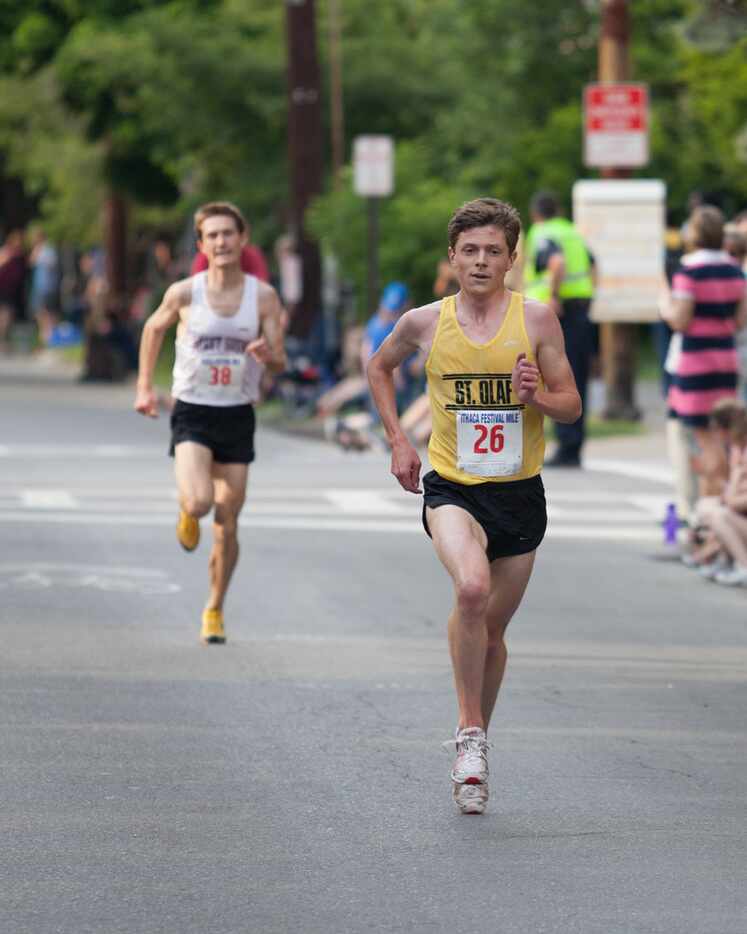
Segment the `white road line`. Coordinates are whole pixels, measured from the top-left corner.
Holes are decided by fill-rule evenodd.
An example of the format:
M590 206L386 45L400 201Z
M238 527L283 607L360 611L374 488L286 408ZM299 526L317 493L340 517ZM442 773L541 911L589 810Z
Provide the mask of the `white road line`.
M77 572L82 572L116 574L123 574L147 578L161 579L167 576L166 572L159 569L134 567L119 565L96 565L50 562L0 562L0 572L26 571L31 569L37 571L54 571L62 573L70 571Z
M102 457L112 458L145 457L164 456L164 446L105 445L19 444L0 447L0 456L8 458L21 457L33 459L71 457L83 459Z
M647 480L672 487L675 479L671 468L665 464L648 463L611 459L584 458L583 464L586 469L593 471L611 473L639 479Z
M267 502L296 500L321 502L328 501L338 502L341 507L358 499L364 504L381 504L388 510L391 505L407 508L419 498L393 487L376 489L372 488L330 489L310 487L294 488L255 486L250 482L247 493L247 500ZM643 511L660 513L672 497L662 493L614 492L555 491L550 490L547 494L548 504L577 505L581 506L602 505L622 506L627 503ZM173 485L146 487L137 486L125 487L114 483L96 487L84 482L79 484L68 482L66 489L73 497L98 500L140 499L144 502L153 500L168 501L176 500L177 492ZM0 483L0 502L10 498L17 498L23 492L32 488Z
M586 509L557 507L549 503L547 509L549 519L565 521L570 520L577 522L636 522L651 523L651 517L649 513L632 509Z
M78 501L67 490L43 489L28 489L20 491L20 498L23 506L30 509L76 509L79 505Z
M347 513L380 515L384 514L393 515L407 514L408 510L404 505L400 504L373 490L360 489L356 490L336 489L323 490L323 495L335 506L342 511Z
M0 458L46 457L53 458L58 457L118 459L164 457L166 440L162 444L146 445L106 444L0 444ZM671 485L673 481L673 473L665 461L649 462L609 458L592 458L584 458L584 466L587 470L610 473ZM311 460L316 461L318 453L336 461L350 459L348 455L319 441L307 439L296 439L296 447L312 455ZM264 467L270 466L273 460L265 461ZM287 443L293 443L294 439L286 438Z
M305 500L273 500L257 497L247 499L243 514L250 517L321 517L333 519L353 516L379 518L419 518L421 501L412 499L395 502L371 491L337 491L321 491L319 499L315 501L312 494ZM123 501L115 497L104 499L88 496L75 497L67 490L28 490L20 492L18 499L0 498L0 508L11 509L20 501L20 507L30 509L56 509L77 510L83 513L137 514L142 513L172 516L175 512L175 497L142 498L141 502ZM548 506L548 516L550 520L591 526L595 523L650 524L663 516L663 508L656 499L656 508L646 499L640 507L633 505L628 508L582 508L577 504L556 506L554 497ZM326 501L320 496L326 492Z
M420 521L410 518L394 519L281 516L241 515L240 526L249 529L270 529L291 531L424 534ZM141 514L125 513L114 514L108 513L20 511L0 511L0 522L38 523L68 525L94 525L116 527L173 527L173 515L156 513L149 511ZM662 536L660 529L634 526L576 524L570 525L550 524L547 533L548 539L601 540L615 542L661 542Z
M663 519L665 515L668 503L672 501L672 496L651 494L638 494L630 496L626 496L626 501L632 505L646 512L657 520Z

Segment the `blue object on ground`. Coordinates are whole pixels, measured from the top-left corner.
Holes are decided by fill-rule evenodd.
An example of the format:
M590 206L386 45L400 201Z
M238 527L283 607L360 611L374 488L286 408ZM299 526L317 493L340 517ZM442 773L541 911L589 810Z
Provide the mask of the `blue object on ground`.
M664 541L666 545L676 545L677 541L677 533L679 526L679 522L675 503L671 502L667 505L665 518L663 526L664 528Z
M48 344L49 347L67 347L79 345L82 341L82 333L80 328L69 322L63 322L55 326L50 336Z

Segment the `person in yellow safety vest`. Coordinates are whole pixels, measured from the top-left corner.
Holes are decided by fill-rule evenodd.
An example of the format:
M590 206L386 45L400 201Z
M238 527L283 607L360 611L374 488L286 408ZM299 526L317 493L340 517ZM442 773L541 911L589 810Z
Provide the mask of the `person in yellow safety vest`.
M567 354L581 399L585 400L591 359L594 352L594 334L589 314L594 288L594 261L580 233L571 221L559 215L559 205L554 195L540 191L531 199L530 210L532 224L526 236L524 272L524 294L548 305L558 316L564 335ZM554 455L544 466L581 467L581 452L585 437L584 412L573 424L554 424L558 445Z

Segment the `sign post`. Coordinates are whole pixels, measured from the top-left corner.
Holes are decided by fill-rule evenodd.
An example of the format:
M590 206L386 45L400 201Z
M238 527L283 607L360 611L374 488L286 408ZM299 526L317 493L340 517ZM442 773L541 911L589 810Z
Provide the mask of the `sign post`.
M378 304L379 285L378 254L379 228L379 198L390 196L394 189L394 147L392 137L381 135L357 136L354 141L353 157L354 173L354 189L355 193L368 199L368 275L367 304L369 313L374 314Z

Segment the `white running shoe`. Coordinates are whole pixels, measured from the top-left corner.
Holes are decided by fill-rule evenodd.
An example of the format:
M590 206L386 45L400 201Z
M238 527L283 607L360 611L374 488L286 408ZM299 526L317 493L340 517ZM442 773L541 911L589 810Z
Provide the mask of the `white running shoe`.
M454 801L463 813L483 813L488 799L488 780L489 772L487 756L488 744L485 731L478 727L469 727L456 731L455 740L443 744L448 747L453 742L456 747L457 756L451 774Z
M721 570L716 573L714 578L717 583L729 586L747 586L747 568L738 564L734 564L731 568Z
M487 783L481 784L461 784L453 783L453 799L457 806L463 814L480 814L484 813L488 800L489 792Z

